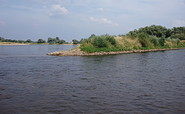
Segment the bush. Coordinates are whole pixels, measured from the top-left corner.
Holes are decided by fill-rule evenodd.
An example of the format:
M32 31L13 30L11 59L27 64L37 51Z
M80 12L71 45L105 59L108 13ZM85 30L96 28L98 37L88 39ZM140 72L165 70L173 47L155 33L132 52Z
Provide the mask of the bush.
M150 42L149 37L148 35L144 33L140 33L138 36L139 38L139 42L140 42L142 47L153 47L152 43Z
M106 36L106 40L112 44L110 45L114 45L115 46L116 45L116 41L114 37L112 36Z
M104 51L108 52L106 51L111 51L111 50L116 48L117 44L116 46L116 41L114 37L114 36L107 35L103 35L99 36L91 35L91 37L87 39L83 39L81 47L81 50L88 52L97 52Z
M93 45L98 48L101 48L108 47L107 42L104 38L99 37L95 37L97 38L94 38Z
M91 53L96 51L94 46L90 43L83 43L80 48L81 48L82 51L85 51Z
M158 38L155 36L149 36L150 38L151 44L152 42L155 47L156 47L160 45L159 42L159 38Z
M165 42L165 38L163 37L159 39L159 42L160 46L164 46Z

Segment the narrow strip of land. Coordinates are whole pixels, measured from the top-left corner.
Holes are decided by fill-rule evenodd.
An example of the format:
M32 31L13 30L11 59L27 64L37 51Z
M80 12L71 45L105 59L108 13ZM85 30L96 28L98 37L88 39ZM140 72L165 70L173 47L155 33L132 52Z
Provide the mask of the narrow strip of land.
M79 49L70 50L66 51L62 51L49 53L46 55L57 56L94 56L109 55L124 54L133 53L137 53L150 52L163 51L170 50L185 49L183 48L167 48L165 49L156 49L140 50L124 51L108 52L99 52L89 53L82 51Z
M28 43L18 43L6 42L0 42L0 45L31 45Z

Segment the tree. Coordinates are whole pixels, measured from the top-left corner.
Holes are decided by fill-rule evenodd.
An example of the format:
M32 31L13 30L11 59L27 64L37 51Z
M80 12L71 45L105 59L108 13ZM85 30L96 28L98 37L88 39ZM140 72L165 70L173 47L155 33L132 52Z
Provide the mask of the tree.
M158 38L163 37L167 38L170 37L172 32L171 33L171 29L166 29L168 28L158 25L159 26L155 25L150 25L152 26L147 26L143 28L137 29L139 30L130 31L127 35L130 37L139 37L137 36L141 33L145 33L145 34L158 37Z
M63 40L59 40L58 42L59 44L63 44L67 41Z
M0 42L4 42L5 39L2 37L0 37Z
M65 40L60 40L60 38L59 37L53 38L50 37L50 39L49 37L47 42L50 44L61 44L65 43Z
M52 44L57 43L57 42L56 38L48 38L48 41L46 41L50 44Z
M104 48L108 47L106 39L100 36L99 37L95 37L93 43L93 45L97 48Z
M95 34L90 34L92 35L88 38L92 38L96 36Z
M185 27L174 27L172 30L172 36L170 37L174 38L177 38L181 40L185 40Z
M38 39L37 43L46 43L46 41L42 39Z
M28 43L32 43L33 41L30 40L32 39L29 39L24 42Z
M72 40L73 44L78 44L80 42L78 40L74 39Z
M56 37L56 40L60 40L60 38L58 37Z

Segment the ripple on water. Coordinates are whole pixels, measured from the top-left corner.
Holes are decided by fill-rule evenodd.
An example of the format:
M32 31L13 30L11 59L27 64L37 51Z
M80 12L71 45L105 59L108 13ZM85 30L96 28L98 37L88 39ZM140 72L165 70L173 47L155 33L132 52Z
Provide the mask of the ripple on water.
M1 112L6 113L65 113L70 114L77 113L81 114L92 113L108 113L112 114L119 113L185 113L184 105L185 107L185 94L185 69L184 71L185 62L182 58L184 57L185 50L179 50L162 52L148 53L140 53L105 56L83 57L56 57L43 55L43 50L47 53L53 51L53 46L34 46L35 51L31 48L26 46L22 49L6 48L8 52L0 50L0 60L1 63L0 68L0 108ZM19 56L13 51L23 50L24 56ZM1 53L5 53L6 56L1 55ZM9 54L8 50L13 52ZM62 50L65 47L61 46Z

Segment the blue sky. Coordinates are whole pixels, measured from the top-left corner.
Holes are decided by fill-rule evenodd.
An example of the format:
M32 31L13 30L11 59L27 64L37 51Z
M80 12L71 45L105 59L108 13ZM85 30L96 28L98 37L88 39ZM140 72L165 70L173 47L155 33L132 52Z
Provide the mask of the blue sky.
M160 25L165 26L169 28L180 26L185 26L185 0L0 0L0 36L7 38L21 40L28 40L26 39L36 40L40 38L47 40L48 37L59 37L67 41L71 41L73 39L77 39L86 38L93 34L99 35L106 34L114 35L125 34L132 30L137 29L141 27L152 25Z

